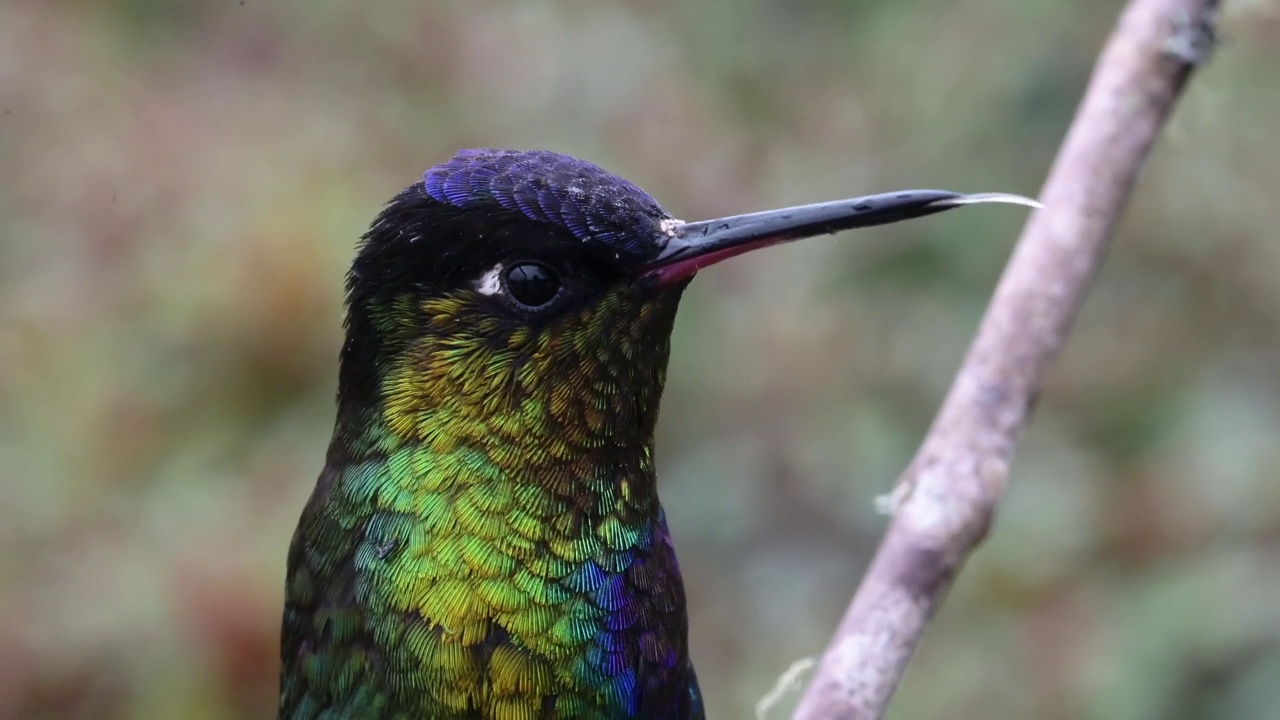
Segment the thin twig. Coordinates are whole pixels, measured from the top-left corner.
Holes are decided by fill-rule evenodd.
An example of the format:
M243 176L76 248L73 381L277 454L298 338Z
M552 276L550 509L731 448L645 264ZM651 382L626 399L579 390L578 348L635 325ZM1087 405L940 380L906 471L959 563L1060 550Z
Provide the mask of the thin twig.
M892 520L867 572L794 716L797 720L881 718L925 629L966 558L986 535L1006 486L1015 446L1099 264L1146 157L1195 66L1204 63L1212 49L1217 7L1216 0L1132 0L1121 16L1096 65L1086 94L1040 195L1045 208L1032 215L1011 258L963 364L920 450L899 480Z

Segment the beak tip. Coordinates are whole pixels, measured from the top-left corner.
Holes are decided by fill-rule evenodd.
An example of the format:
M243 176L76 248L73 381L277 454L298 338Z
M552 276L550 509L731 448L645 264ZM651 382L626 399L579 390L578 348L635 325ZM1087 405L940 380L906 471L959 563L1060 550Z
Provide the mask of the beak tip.
M940 200L934 203L935 206L944 207L953 207L967 205L989 203L1012 204L1038 209L1042 209L1044 205L1036 199L1014 194L993 192L994 193L978 193L953 197Z

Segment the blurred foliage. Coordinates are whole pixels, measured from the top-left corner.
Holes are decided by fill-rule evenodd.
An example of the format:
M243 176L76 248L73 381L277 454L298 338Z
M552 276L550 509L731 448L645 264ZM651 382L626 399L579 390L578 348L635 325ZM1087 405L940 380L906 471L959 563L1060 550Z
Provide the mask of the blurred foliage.
M1035 192L1121 2L1022 0L593 2L269 2L262 0L6 0L0 4L0 601L0 718L239 718L273 714L285 546L324 455L332 420L343 272L357 237L385 199L460 146L546 147L586 157L645 186L680 217L697 218L909 186ZM973 559L927 637L894 705L894 718L1275 718L1280 702L1280 177L1280 3L1240 0L1227 4L1222 51L1194 82L1144 178L1018 458L1012 490L987 546ZM885 523L872 509L921 438L962 354L1025 214L1011 209L981 209L769 251L706 271L685 297L658 443L663 490L689 587L694 654L714 718L744 718L790 662L822 650Z

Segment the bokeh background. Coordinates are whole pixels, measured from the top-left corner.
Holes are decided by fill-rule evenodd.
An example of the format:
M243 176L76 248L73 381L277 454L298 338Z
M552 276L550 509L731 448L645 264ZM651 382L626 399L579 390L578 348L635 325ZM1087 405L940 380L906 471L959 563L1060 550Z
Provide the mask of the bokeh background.
M1122 4L1116 0L753 0L589 2L268 2L264 0L2 1L0 20L0 718L263 718L273 716L285 550L297 516L319 470L332 424L343 273L358 235L386 199L461 146L541 147L580 155L640 183L678 216L692 219L905 187L1035 192L1066 128L1096 53ZM895 702L892 718L1280 718L1280 30L1280 2L1227 2L1221 52L1195 80L1147 171L1017 459L1012 489L988 543L969 565L925 640ZM822 650L886 522L873 509L928 427L1026 214L1021 209L989 207L764 252L705 271L688 293L677 328L658 445L663 491L690 591L693 650L713 718L747 718L784 668Z

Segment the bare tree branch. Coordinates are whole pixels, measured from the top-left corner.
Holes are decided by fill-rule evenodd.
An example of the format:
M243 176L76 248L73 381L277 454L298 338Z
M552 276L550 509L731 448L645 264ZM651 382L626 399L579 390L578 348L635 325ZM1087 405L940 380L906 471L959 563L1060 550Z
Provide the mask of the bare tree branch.
M1194 67L1207 59L1212 47L1217 8L1216 0L1131 0L1098 60L1081 106L1039 197L1045 206L1029 219L963 364L920 450L899 480L894 513L889 528L794 717L798 720L881 717L925 629L965 559L984 538L1006 486L1015 446L1099 264L1142 165Z

